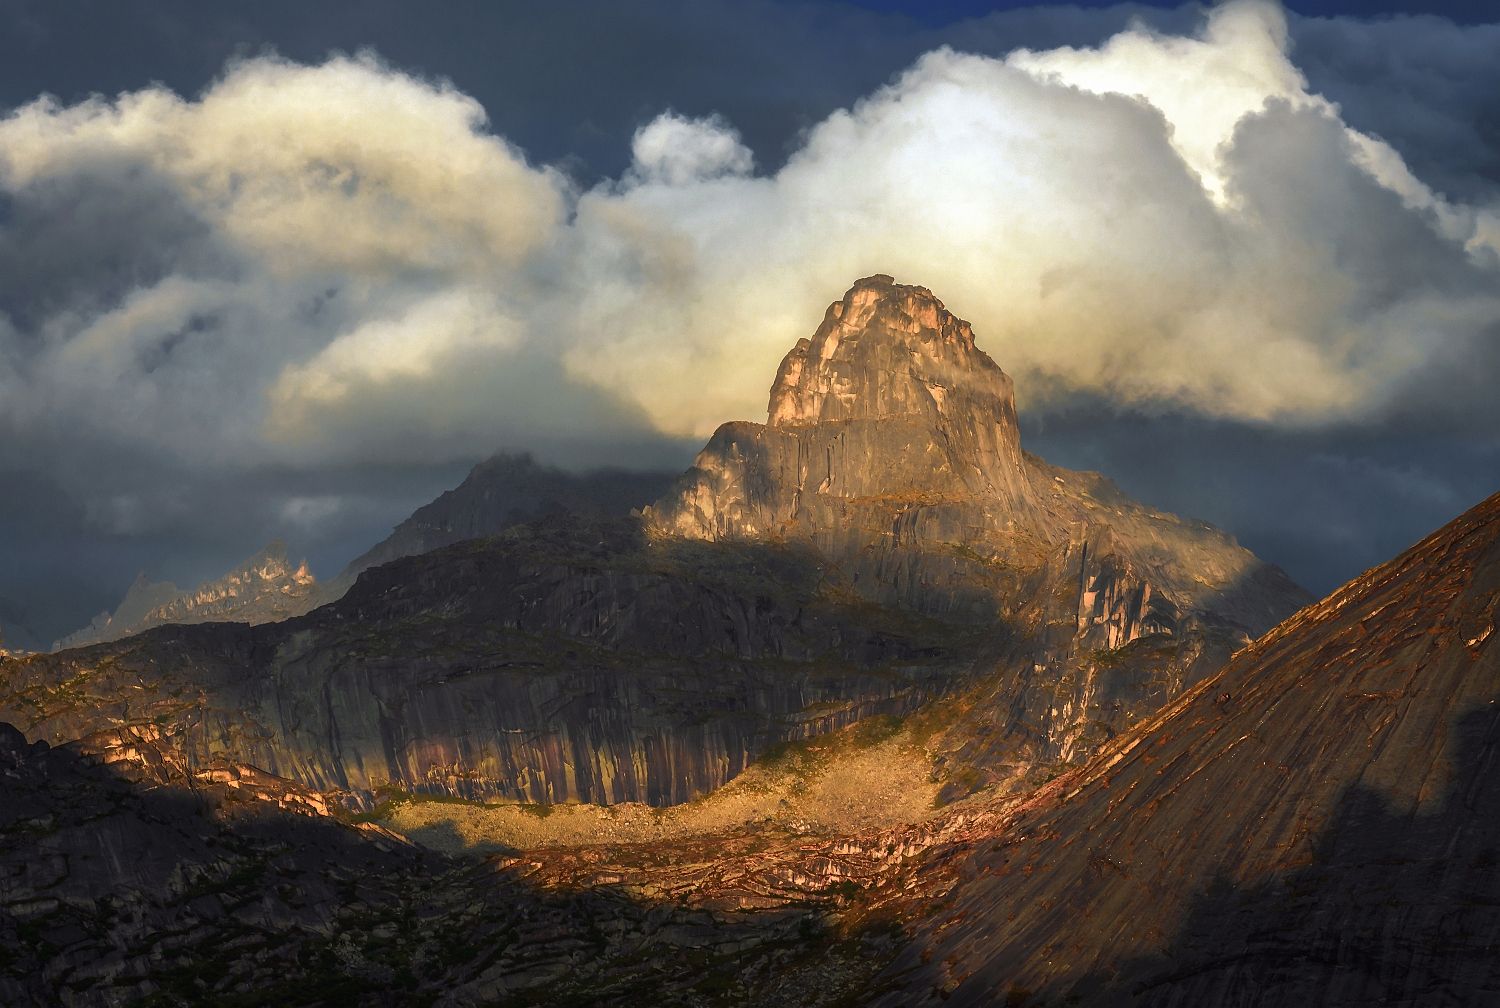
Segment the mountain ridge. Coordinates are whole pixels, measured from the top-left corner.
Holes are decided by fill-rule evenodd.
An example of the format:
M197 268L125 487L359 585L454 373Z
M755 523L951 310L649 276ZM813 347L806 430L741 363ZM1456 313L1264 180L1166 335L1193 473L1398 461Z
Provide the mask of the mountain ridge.
M772 745L832 730L873 714L904 715L942 694L990 690L950 731L952 743L938 770L951 782L948 798L1002 779L1016 787L1088 752L1208 673L1262 628L1305 602L1306 594L1217 531L1132 503L1099 479L1045 466L1022 452L1010 380L930 291L877 276L856 283L826 314L813 339L796 343L773 381L767 425L732 422L720 428L689 471L637 518L595 521L560 511L502 533L365 570L341 600L294 621L243 630L157 631L108 651L67 652L27 664L2 713L56 741L88 734L99 718L167 720L195 760L225 753L365 806L388 785L473 799L679 803L721 786ZM48 690L54 680L94 694L90 703Z
M389 536L348 563L339 574L323 585L318 597L322 603L342 597L361 572L403 557L424 553L470 539L500 534L510 527L560 510L587 519L617 517L644 506L661 493L674 477L667 473L605 468L575 474L537 462L529 453L499 453L475 465L458 486L445 491L398 524Z
M286 543L277 539L220 578L207 581L186 592L170 582L152 582L139 573L115 611L98 615L91 624L53 643L54 651L117 640L160 625L211 622L271 623L305 612L316 602L316 581L305 561L293 567L288 558Z

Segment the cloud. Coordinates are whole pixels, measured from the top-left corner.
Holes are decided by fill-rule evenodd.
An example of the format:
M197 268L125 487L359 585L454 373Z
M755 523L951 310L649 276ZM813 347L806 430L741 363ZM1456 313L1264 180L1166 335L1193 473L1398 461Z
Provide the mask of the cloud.
M983 345L1013 374L1030 410L1083 392L1120 405L1291 427L1380 418L1434 399L1453 416L1495 410L1471 376L1494 357L1500 196L1471 188L1460 198L1434 191L1383 138L1351 128L1290 59L1286 15L1264 0L1233 0L1185 35L1135 25L1093 48L1022 49L999 58L938 48L862 99L810 125L784 163L765 172L728 119L664 112L636 129L622 174L582 190L490 130L481 104L447 83L420 78L365 55L306 65L274 57L238 61L195 99L157 87L68 106L43 97L0 121L0 413L8 434L0 461L20 467L59 457L84 470L103 451L151 452L199 468L416 462L477 455L504 445L638 444L655 436L701 437L723 419L759 415L774 364L853 278L879 271L931 286L975 326Z
M1118 33L1097 49L1061 47L1044 52L1016 51L1005 62L1038 77L1099 94L1134 96L1162 112L1169 126L1168 140L1216 202L1223 202L1225 181L1218 154L1242 118L1261 112L1268 98L1277 97L1302 106L1327 107L1305 92L1306 83L1300 72L1286 60L1287 28L1280 9L1268 3L1244 2L1222 7L1211 17L1197 37L1169 36L1140 26Z
M533 286L527 275L545 245L555 240L567 207L567 185L558 173L529 165L519 151L487 131L479 103L444 84L414 78L363 54L308 67L272 57L237 62L195 101L155 88L64 107L45 96L0 121L0 265L11 267L0 281L0 413L33 451L96 452L101 444L149 445L192 466L252 465L289 458L325 462L378 454L383 399L418 388L434 398L426 439L421 419L400 444L409 459L435 450L431 438L454 434L443 393L455 377L440 372L479 355L498 368L517 340L509 305ZM443 450L451 457L493 450L497 431L483 424ZM332 424L346 435L339 445L317 435Z
M631 179L636 183L684 186L729 175L740 176L748 175L753 167L753 153L741 142L737 133L719 116L692 120L667 111L636 131L632 141Z
M186 204L211 223L229 244L282 272L329 268L382 272L394 269L492 269L516 264L549 235L563 207L555 179L531 167L505 141L484 132L485 113L477 102L445 85L428 83L388 69L373 56L337 57L312 68L269 57L238 62L195 103L157 87L124 95L114 102L95 99L65 109L46 97L20 109L7 119L1 176L7 189L20 190L102 159L129 159L169 180Z

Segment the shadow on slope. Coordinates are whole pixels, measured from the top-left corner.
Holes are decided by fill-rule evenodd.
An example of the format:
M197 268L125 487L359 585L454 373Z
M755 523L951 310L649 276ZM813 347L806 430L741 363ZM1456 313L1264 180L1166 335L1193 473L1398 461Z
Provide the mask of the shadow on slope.
M1470 1006L1500 1004L1500 702L1461 716L1453 728L1456 756L1445 792L1431 811L1403 809L1378 789L1356 784L1343 793L1322 836L1304 838L1304 866L1251 886L1237 886L1222 874L1194 901L1165 952L1124 962L1116 973L1091 975L1061 996L1017 994L1016 1002L1030 1006L1073 1005L1305 1006L1310 1005Z

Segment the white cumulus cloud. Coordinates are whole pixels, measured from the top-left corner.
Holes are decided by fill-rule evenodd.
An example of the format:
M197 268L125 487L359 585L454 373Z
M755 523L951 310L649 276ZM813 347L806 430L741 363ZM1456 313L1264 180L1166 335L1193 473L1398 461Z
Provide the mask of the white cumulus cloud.
M723 176L748 174L753 166L753 153L744 146L736 132L720 118L690 119L668 112L657 117L637 131L632 140L632 174L641 181L678 186Z

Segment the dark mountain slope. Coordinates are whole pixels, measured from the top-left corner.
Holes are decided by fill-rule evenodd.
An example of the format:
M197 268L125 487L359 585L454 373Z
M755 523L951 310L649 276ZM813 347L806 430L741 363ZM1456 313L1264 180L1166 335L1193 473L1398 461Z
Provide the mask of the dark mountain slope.
M604 469L576 474L537 463L530 455L499 454L475 466L457 488L446 491L396 526L390 536L348 564L340 574L319 589L320 603L339 598L363 571L400 558L428 552L454 543L498 534L515 525L557 513L568 513L588 520L623 517L657 499L673 483L673 473Z
M930 885L957 863L956 884L895 973L897 990L879 1003L1150 1005L1476 1005L1500 1002L1500 634L1500 497L1496 495L1392 561L1279 626L1157 717L1099 754L1084 770L1057 780L989 838L930 861L922 872Z

